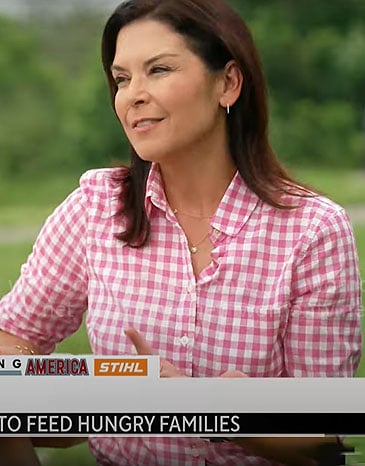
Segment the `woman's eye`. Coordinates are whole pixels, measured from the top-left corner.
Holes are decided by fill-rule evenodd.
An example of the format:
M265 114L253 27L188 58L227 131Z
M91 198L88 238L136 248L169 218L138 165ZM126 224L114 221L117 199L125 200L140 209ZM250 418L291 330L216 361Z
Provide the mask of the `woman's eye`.
M119 76L115 78L115 82L118 88L123 86L124 85L125 85L128 80L128 78L123 76Z
M156 66L151 69L152 74L153 73L161 73L170 71L170 68L162 66Z

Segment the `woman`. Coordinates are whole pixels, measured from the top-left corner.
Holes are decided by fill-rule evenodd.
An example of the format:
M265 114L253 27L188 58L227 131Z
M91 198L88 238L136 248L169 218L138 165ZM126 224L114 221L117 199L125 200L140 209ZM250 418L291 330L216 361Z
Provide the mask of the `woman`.
M94 354L131 354L135 348L140 352L158 351L163 359L161 376L211 377L215 376L288 377L352 376L358 366L361 346L360 323L360 282L354 239L349 220L342 208L296 184L277 161L268 141L268 117L264 76L251 35L241 18L222 0L135 0L122 2L106 24L102 45L103 62L110 89L114 110L131 144L131 168L92 170L81 177L80 186L58 207L43 227L30 257L12 291L0 303L1 351L47 353L79 327L84 311L88 309L86 325ZM275 460L291 464L313 464L319 439L235 439L220 443L194 438L91 438L90 446L100 465L178 465L182 464L263 465Z

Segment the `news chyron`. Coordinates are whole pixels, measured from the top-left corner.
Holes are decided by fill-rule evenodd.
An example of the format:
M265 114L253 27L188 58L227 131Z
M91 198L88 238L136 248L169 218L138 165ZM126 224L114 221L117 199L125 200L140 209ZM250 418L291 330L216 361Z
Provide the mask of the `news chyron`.
M55 357L50 356L44 357L7 357L0 358L0 376L76 376L117 377L148 377L151 373L149 365L149 358L145 357L110 357L106 358L102 357L89 358L85 357L63 357L59 356Z

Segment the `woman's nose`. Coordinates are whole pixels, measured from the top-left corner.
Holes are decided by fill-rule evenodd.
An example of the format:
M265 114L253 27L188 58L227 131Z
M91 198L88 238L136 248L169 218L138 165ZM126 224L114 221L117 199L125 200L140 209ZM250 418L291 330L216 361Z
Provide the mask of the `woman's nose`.
M140 78L136 78L131 80L129 88L130 100L130 104L136 106L140 105L147 102L149 99L149 93L144 79Z

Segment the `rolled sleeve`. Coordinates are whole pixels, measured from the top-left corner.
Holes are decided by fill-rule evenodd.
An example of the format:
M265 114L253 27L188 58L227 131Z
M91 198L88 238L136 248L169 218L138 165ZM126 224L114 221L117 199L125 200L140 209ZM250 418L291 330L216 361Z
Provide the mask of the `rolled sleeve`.
M27 261L21 268L21 274L13 288L0 302L0 328L27 340L38 346L43 354L52 352L57 342L61 341L75 331L80 325L82 321L82 316L87 307L87 279L86 256L87 216L87 197L85 192L80 186L55 210L47 220L40 232Z
M361 330L361 282L359 270L358 259L352 227L346 213L342 209L322 220L309 237L308 245L293 270L292 304L284 341L286 371L289 376L303 377L338 376L354 376L360 360L362 339Z

